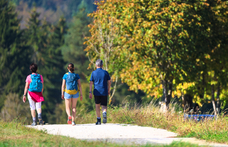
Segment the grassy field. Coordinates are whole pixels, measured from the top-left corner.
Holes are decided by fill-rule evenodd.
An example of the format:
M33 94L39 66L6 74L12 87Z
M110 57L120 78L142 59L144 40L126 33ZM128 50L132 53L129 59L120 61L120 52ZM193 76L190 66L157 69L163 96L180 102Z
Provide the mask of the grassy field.
M128 107L122 108L108 108L108 123L114 123L133 124L141 126L147 126L166 129L170 131L176 132L181 137L194 137L199 139L203 139L211 142L224 143L228 144L228 122L227 117L221 116L216 120L207 120L199 122L188 120L184 120L183 114L175 112L176 111L171 111L165 114L159 112L159 108L151 105L145 107L132 109L126 108ZM96 121L95 111L85 115L78 114L77 117L76 123L90 123Z
M39 131L31 128L28 128L17 122L12 122L8 123L0 121L0 147L6 147L10 146L11 147L13 146L24 147L28 146L39 147L43 146L48 147L58 146L61 147L69 147L73 146L82 147L86 146L87 147L114 147L125 146L129 147L138 146L136 145L123 145L105 142L93 142L83 141L72 138L61 136L50 135L43 131ZM198 147L198 145L191 144L187 143L178 142L174 142L170 145L156 146L159 147L184 147L182 146L189 147ZM154 147L151 145L145 145L141 147Z

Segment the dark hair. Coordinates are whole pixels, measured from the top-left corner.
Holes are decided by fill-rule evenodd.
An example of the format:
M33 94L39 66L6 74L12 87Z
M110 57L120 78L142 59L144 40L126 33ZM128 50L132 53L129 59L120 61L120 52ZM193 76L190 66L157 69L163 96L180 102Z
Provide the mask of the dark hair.
M68 65L68 69L72 72L74 72L74 64L73 63L69 63Z
M32 73L36 73L37 69L37 64L33 63L30 65L30 70Z

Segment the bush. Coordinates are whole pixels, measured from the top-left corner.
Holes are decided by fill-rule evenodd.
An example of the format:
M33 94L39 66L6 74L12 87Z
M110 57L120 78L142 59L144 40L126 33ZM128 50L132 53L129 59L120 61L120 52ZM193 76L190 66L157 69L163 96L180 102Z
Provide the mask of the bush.
M1 111L0 115L2 120L7 121L11 121L16 119L20 119L18 120L28 123L30 123L30 119L32 122L30 110L29 104L27 99L26 103L23 103L22 98L23 97L19 98L19 95L14 93L9 93L6 97L5 101L4 102L4 106Z

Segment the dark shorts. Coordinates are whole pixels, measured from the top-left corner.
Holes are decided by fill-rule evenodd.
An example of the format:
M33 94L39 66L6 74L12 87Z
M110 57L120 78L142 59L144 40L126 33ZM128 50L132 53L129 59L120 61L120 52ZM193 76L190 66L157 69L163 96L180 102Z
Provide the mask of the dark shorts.
M107 96L94 96L95 98L95 102L96 104L100 104L104 106L107 106Z

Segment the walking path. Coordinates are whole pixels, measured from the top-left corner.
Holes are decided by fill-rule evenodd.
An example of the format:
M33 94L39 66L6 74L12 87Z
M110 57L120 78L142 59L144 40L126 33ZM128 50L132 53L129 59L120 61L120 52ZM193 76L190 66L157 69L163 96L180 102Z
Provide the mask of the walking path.
M170 144L174 141L182 141L189 142L195 144L211 146L222 147L228 147L228 145L213 143L207 143L206 141L194 139L195 138L176 138L177 134L163 129L159 129L150 127L144 127L131 125L117 124L112 124L108 123L108 124L97 125L93 124L77 124L76 126L66 125L45 125L41 126L39 125L31 128L34 128L40 130L45 130L50 134L57 135L61 135L71 137L78 139L93 141L105 141L118 143L129 144L139 144L141 145L149 143L152 144Z

